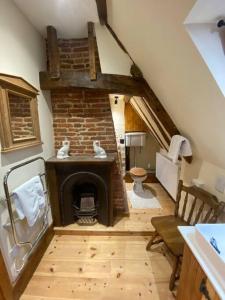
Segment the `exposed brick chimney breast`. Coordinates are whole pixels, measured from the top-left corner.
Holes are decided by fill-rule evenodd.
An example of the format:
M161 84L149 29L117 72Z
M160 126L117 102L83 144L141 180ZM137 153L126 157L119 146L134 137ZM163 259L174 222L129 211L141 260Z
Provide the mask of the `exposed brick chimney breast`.
M100 92L88 91L79 91L70 89L72 90L67 90L53 91L51 95L52 98L53 121L55 140L55 149L61 148L61 144L65 137L68 137L71 142L70 153L72 155L93 155L93 140L100 140L101 146L105 149L107 153L117 153L117 147L113 121L108 94ZM113 192L115 209L120 210L124 210L124 191L120 167L117 160L114 171L113 178Z
M52 101L53 121L55 140L55 146L56 150L60 148L63 140L66 136L71 142L70 155L93 155L93 140L100 140L101 146L105 149L107 153L117 153L118 156L117 146L112 115L110 106L109 95L103 92L89 91L70 89L56 91L52 91L51 95ZM89 71L88 39L71 39L67 40L63 39L58 40L58 44L60 53L60 64L61 70ZM117 210L124 210L124 190L120 167L118 158L114 169L113 180L113 190L114 208ZM98 53L96 44L96 61L97 71L100 71L100 66Z

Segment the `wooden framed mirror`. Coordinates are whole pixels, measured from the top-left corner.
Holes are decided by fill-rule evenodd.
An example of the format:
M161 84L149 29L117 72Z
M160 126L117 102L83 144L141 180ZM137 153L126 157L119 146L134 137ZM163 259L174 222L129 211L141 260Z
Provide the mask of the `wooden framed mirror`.
M41 144L40 131L38 113L37 100L38 90L23 79L24 78L0 73L0 130L1 148L1 152L7 152L28 147L39 145Z

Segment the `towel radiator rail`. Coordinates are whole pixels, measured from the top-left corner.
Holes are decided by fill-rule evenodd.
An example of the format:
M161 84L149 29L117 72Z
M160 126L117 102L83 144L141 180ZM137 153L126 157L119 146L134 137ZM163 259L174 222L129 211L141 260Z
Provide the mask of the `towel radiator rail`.
M49 205L49 201L48 192L46 191L44 192L47 201L46 202L45 208L43 216L43 223L40 231L36 237L33 241L28 241L24 242L19 240L15 224L17 220L14 219L12 206L11 199L12 194L9 192L8 181L10 174L12 174L15 170L39 160L41 160L44 164L44 169L45 167L45 161L43 157L37 157L35 158L27 161L12 167L5 175L4 178L4 188L7 206L9 214L9 219L12 230L12 234L14 243L17 247L21 248L22 247L29 246L30 250L25 254L22 260L22 265L18 268L15 266L16 271L19 272L24 268L26 262L37 244L40 240L44 234L48 227L48 223L47 221L49 209L50 203ZM44 190L44 184L42 178L43 177L45 177L46 188L48 186L46 172L39 174Z

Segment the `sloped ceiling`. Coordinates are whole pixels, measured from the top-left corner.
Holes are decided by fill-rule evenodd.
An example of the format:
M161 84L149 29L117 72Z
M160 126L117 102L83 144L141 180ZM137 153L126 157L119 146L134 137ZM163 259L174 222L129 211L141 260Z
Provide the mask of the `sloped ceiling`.
M96 3L95 4L95 0L13 0L19 8L42 35L46 37L46 26L51 25L55 27L60 38L82 38L87 36L87 22L91 21L94 22L99 22Z
M219 89L211 74L185 29L184 22L196 0L187 0L183 1L177 0L170 1L160 0L125 0L121 1L115 0L107 0L108 10L108 19L109 23L119 38L123 43L134 60L141 69L146 79L174 121L181 133L191 139L194 149L194 155L203 160L210 162L225 169L225 99Z

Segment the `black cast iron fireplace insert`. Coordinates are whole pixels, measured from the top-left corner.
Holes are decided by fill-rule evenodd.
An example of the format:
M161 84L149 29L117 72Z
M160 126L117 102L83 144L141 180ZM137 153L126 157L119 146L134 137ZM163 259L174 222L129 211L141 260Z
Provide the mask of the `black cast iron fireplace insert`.
M84 224L88 223L92 224L96 221L103 224L107 223L108 203L108 196L107 187L103 179L98 175L94 173L90 172L77 172L70 175L66 178L62 184L61 189L61 211L62 223L64 226L77 221L80 224Z

